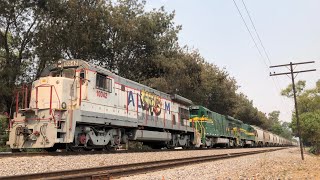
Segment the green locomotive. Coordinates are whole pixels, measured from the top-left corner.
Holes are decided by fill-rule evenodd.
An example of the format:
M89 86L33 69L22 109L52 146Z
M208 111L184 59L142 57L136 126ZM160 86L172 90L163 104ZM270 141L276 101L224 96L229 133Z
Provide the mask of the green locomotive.
M195 129L195 133L194 144L198 147L213 147L217 146L234 147L250 147L255 146L255 129L251 126L240 121L232 117L219 114L210 110L205 107L201 106L190 106L190 125Z

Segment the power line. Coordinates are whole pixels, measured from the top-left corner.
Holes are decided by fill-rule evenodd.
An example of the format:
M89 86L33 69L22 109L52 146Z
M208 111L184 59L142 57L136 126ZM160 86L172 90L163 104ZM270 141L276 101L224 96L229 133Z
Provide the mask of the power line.
M252 25L256 35L258 37L259 43L260 43L265 55L267 60L269 61L269 62L271 66L271 61L265 47L264 46L261 39L259 34L255 26L248 9L244 1L245 0L242 0L242 3L250 20L251 24ZM253 42L254 42L255 46L259 53L263 61L266 66L266 67L269 71L269 68L265 60L265 58L262 54L248 26L235 0L233 0L234 4L236 7L240 16L248 31L251 37ZM276 82L272 77L273 84L275 85L276 89L278 89L281 91L278 78L276 76ZM281 98L280 98L284 106L286 104L282 95Z
M236 0L233 0L234 4L236 7L240 16L241 16L241 18L246 27L247 30L250 35L253 42L254 42L255 46L259 53L262 58L262 59L264 62L264 63L268 69L268 65L264 59L264 57L261 52L260 49L259 49L257 44L247 24L238 6L235 1Z
M257 36L262 48L263 48L265 54L270 64L271 64L271 62L268 54L265 48L259 35L258 31L257 31L252 19L248 9L247 8L245 3L244 0L242 0L242 2L244 6L250 20L254 30Z

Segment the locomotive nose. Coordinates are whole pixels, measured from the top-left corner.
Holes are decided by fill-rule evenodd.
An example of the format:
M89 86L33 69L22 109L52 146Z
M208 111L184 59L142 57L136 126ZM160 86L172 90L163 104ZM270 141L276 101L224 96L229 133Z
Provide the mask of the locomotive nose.
M32 129L28 129L28 127L18 127L16 130L16 135L21 135L25 136L25 137L30 135L31 133L32 135L33 130Z

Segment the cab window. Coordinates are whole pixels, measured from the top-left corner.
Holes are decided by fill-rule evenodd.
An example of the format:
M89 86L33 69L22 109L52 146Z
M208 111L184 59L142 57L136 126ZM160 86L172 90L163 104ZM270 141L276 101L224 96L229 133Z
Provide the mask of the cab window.
M186 109L179 107L180 118L180 122L181 126L184 126L185 125L184 120L188 120L189 118L189 113L188 109Z
M199 109L191 109L190 112L191 115L198 115L198 113Z
M69 68L65 69L60 69L54 70L50 72L49 76L54 77L63 77L70 78L74 78L75 74L75 69L73 68Z
M62 76L65 77L70 78L74 78L75 74L75 70L72 68L68 69L64 69L62 72Z
M112 91L112 80L105 75L101 74L98 73L96 77L96 88L101 90L106 91L111 93Z

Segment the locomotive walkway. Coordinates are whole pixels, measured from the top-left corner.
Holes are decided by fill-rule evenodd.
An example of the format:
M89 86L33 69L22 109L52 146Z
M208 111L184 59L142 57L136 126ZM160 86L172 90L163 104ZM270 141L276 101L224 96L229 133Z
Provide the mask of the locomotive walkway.
M2 177L0 179L107 179L125 176L128 176L134 174L145 173L151 171L166 169L174 167L187 165L204 162L219 160L244 156L275 151L284 149L286 148L278 148L274 149L268 149L246 152L234 153L205 156L192 157L186 158L155 161L139 163L109 166L95 167L93 168L79 169L63 171L59 171L42 173L22 175Z

